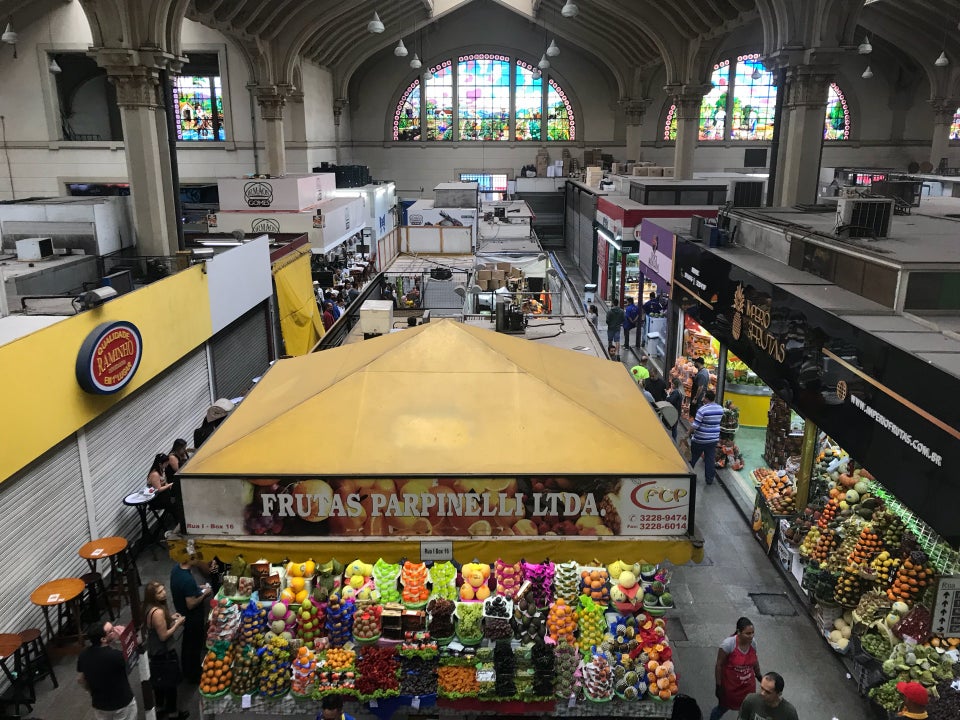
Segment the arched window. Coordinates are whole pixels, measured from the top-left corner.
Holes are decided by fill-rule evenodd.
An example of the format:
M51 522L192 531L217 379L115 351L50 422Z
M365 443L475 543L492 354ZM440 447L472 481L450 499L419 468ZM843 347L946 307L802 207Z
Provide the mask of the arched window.
M960 109L959 107L954 115L949 137L952 140L960 140Z
M699 137L700 141L721 140L772 140L773 134L777 90L773 74L765 69L758 54L739 55L735 61L726 60L715 65L711 80L713 87L703 98L700 112ZM836 84L831 84L825 118L824 139L829 140L849 140L850 126L849 110L845 96ZM663 140L675 140L677 132L676 107L672 104L667 113L663 131Z
M559 83L526 61L498 54L476 53L441 62L430 68L421 79L414 79L402 93L394 113L392 135L396 141L453 141L572 141L576 139L576 120L570 99Z

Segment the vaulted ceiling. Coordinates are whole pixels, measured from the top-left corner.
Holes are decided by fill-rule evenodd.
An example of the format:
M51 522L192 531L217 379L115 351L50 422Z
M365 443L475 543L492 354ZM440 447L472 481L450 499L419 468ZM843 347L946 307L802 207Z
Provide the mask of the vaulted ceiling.
M361 64L403 36L408 40L424 27L442 25L445 17L472 3L497 3L516 13L521 21L541 26L564 42L573 43L605 64L620 84L623 96L634 92L638 72L664 65L668 83L696 83L709 76L713 50L728 32L755 21L763 31L763 49L766 54L816 47L853 52L864 32L886 39L926 70L934 95L960 94L960 4L955 0L669 0L576 0L580 13L571 19L561 16L562 0L76 0L102 14L132 4L142 8L142 15L161 16L156 7L167 5L186 9L186 16L226 33L245 48L258 81L266 83L293 82L300 56L329 68L342 88ZM72 0L0 0L0 20L7 17L19 28L40 20L49 10ZM496 27L477 27L478 42L496 43ZM381 34L368 33L367 25L376 10L387 29ZM932 67L940 50L945 50L952 63L945 69Z

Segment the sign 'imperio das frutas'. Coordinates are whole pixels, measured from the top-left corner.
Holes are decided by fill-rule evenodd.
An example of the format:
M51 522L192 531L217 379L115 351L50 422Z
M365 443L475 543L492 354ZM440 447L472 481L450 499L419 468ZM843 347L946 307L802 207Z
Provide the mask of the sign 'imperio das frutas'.
M960 544L960 474L955 471L960 464L960 380L939 367L792 293L790 284L774 283L734 264L739 252L749 259L751 251L722 251L722 257L701 245L678 240L674 266L674 302L682 305L704 328L740 358L783 400L829 435L912 510L951 543ZM812 283L800 286L809 294Z
M573 478L406 478L388 479L314 478L248 479L187 479L182 483L188 531L248 535L360 536L375 537L403 535L465 537L516 536L606 536L613 537L683 535L692 531L693 518L690 477L658 478L577 477ZM208 502L192 502L194 493L208 498Z

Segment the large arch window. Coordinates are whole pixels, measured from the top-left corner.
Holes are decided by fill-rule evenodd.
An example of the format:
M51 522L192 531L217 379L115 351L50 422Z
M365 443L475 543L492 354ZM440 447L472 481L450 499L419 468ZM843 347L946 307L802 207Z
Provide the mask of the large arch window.
M711 80L713 87L703 98L700 112L699 137L701 141L721 140L770 141L773 135L777 89L773 74L765 69L758 54L739 55L735 60L725 60L715 65ZM824 139L829 140L849 140L850 126L849 108L845 97L837 84L831 84L825 117ZM675 140L677 132L676 107L672 105L668 110L663 132L663 140Z
M952 140L960 140L960 108L958 108L954 115L949 137Z
M576 139L576 119L569 96L557 81L525 61L498 54L476 53L441 62L429 69L422 78L415 79L405 88L394 111L392 130L393 140L402 141L545 141L571 141Z

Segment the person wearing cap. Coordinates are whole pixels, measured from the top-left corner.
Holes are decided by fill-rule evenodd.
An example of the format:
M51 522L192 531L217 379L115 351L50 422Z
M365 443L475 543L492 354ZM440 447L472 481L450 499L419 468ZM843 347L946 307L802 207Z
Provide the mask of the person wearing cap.
M783 698L784 680L782 676L775 672L769 672L763 675L760 684L760 692L748 695L742 702L737 720L798 720L798 715L794 706Z
M904 706L897 716L917 720L923 720L928 717L927 708L929 700L929 694L926 688L922 684L915 682L898 682L896 686L897 691L904 697Z
M212 405L207 410L204 420L199 428L194 430L193 439L195 448L199 448L234 408L235 406L233 402L224 398L220 398Z
M646 355L641 360L641 364L633 366L630 369L631 376L639 386L643 387L644 381L650 377L650 373L643 363L646 361Z

